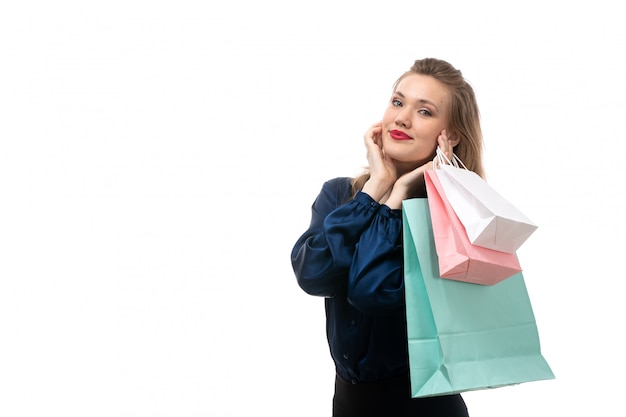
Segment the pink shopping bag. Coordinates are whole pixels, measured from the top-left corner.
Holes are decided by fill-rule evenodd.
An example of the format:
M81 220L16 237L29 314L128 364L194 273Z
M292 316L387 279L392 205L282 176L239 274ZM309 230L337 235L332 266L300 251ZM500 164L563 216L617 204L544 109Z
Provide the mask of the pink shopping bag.
M516 274L522 270L516 254L498 251L480 246L475 245L470 242L464 227L446 198L435 170L428 170L424 173L429 207L431 216L436 252L438 256L440 278L450 279L484 285L493 285Z

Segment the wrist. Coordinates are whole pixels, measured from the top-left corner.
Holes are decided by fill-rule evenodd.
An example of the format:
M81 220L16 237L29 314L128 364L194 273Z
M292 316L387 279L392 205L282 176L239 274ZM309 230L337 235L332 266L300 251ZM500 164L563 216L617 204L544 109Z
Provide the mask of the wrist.
M380 181L370 178L365 183L362 189L362 192L366 193L373 199L379 203L383 197L390 191L391 185L386 184Z
M402 205L402 199L395 197L392 195L387 200L384 204L390 208L390 209L395 210L401 209Z

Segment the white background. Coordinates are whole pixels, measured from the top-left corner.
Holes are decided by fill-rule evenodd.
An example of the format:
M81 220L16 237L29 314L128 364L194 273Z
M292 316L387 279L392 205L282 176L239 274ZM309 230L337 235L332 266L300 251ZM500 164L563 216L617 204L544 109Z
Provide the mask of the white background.
M625 367L623 280L624 192L623 180L626 36L617 3L606 1L445 2L395 1L383 2L125 1L98 2L62 1L4 2L0 10L0 416L329 416L334 374L325 339L323 301L298 289L288 260L292 245L308 224L311 204L325 179L358 173L365 162L361 134L381 116L393 82L415 59L430 56L446 59L462 70L476 90L482 114L489 182L540 226L519 252L539 328L543 352L557 379L464 394L471 416L626 415L622 405Z

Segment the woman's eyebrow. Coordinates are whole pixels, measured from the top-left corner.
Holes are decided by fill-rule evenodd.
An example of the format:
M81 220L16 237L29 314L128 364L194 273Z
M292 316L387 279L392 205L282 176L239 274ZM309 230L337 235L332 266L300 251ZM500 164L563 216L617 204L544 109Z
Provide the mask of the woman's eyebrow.
M418 99L417 101L424 104L428 104L432 106L438 111L438 107L432 101L425 99ZM400 91L396 90L395 93L396 94L401 97L401 98L406 99L406 96Z

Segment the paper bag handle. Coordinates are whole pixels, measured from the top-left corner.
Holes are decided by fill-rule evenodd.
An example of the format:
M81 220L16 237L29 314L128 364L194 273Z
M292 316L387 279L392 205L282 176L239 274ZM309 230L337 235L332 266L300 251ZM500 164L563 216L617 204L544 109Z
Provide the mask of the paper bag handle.
M461 167L466 170L468 169L466 167L457 155L453 153L452 162L438 146L436 150L436 155L433 161L433 168L437 169L443 164L451 165L457 168Z

